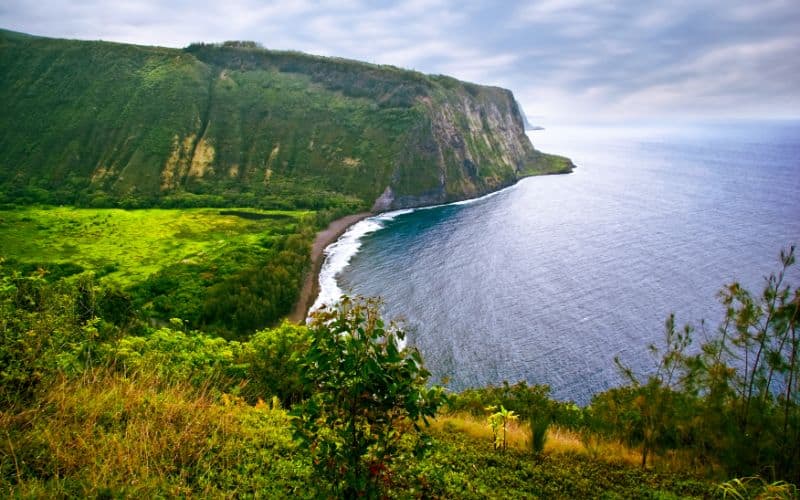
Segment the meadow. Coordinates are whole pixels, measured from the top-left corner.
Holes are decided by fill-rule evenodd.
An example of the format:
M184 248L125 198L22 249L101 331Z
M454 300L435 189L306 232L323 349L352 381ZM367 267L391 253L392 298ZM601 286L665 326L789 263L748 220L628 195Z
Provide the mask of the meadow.
M294 233L313 212L305 211L264 211L252 209L238 209L234 212L243 215L221 215L230 211L216 209L149 209L133 210L111 209L86 209L67 207L39 207L11 210L0 212L0 231L3 240L1 253L3 257L29 266L54 267L72 264L86 270L93 270L102 281L126 287L139 283L155 272L173 264L210 262L232 246L257 246L266 241Z
M16 269L23 275L38 272L49 281L91 279L99 296L108 298L118 310L121 297L126 309L144 319L163 321L178 317L192 327L205 326L218 333L241 334L275 323L289 311L296 300L302 278L308 267L308 249L315 227L315 213L308 211L189 209L89 209L58 207L27 207L0 212L0 254L6 267ZM229 319L242 307L263 306L255 318L240 316L238 323ZM129 323L131 318L119 316L118 323ZM267 297L262 293L267 287L273 292Z

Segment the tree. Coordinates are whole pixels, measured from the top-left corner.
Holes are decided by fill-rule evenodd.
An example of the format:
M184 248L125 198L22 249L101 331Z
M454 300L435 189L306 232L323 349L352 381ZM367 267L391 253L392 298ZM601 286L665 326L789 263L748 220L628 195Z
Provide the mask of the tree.
M615 362L620 370L632 386L632 406L633 412L626 426L632 435L637 435L642 447L641 468L646 468L648 454L665 448L670 444L675 444L681 412L684 408L680 390L680 385L685 377L684 369L687 350L691 344L692 327L686 326L682 331L675 328L675 314L669 316L665 323L665 348L662 353L653 343L648 348L656 359L660 356L655 373L649 376L644 382L616 357Z
M316 314L310 327L312 341L302 364L305 371L305 381L313 396L293 409L295 436L309 446L315 469L329 481L335 495L351 498L358 496L376 497L389 477L389 469L404 431L412 427L417 430L419 419L427 425L427 418L434 416L444 397L442 387L427 388L426 383L430 375L424 367L418 350L398 347L398 340L404 340L404 332L394 327L386 328L379 316L376 300L352 299L345 297L337 308L324 310Z
M721 465L733 474L765 474L774 479L785 479L800 484L800 338L797 332L800 303L800 289L786 283L790 267L795 263L795 247L780 253L780 269L766 278L763 292L755 295L736 282L723 288L719 295L726 312L722 323L715 332L702 331L708 338L689 356L692 328L688 326L677 332L673 315L667 321L667 345L663 353L652 347L653 354L661 357L656 372L643 382L618 361L620 367L631 383L628 387L613 389L593 398L591 410L596 424L625 431L630 442L642 443L642 466L651 452L681 445L690 447L698 461Z
M795 246L780 252L780 270L766 277L764 288L760 295L753 294L738 283L727 285L719 294L726 311L724 319L715 335L701 346L700 354L688 360L689 376L686 390L701 398L702 403L699 421L703 426L696 434L703 438L703 446L718 457L729 470L738 474L764 472L779 478L785 478L800 484L800 381L800 335L796 332L800 307L800 289L786 283L787 274L795 261Z
M301 364L310 341L309 333L305 325L295 325L285 320L279 327L257 331L247 343L243 344L245 349L244 361L246 362L249 382L242 390L243 394L252 400L269 396L277 397L286 408L310 395L302 379L303 370Z

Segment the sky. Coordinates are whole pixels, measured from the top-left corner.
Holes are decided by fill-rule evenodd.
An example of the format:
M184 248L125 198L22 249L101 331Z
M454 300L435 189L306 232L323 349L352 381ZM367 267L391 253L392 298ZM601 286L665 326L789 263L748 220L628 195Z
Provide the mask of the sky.
M1 0L0 5L0 28L44 36L179 47L198 41L253 40L270 49L288 49L392 65L511 89L533 124L660 119L800 118L800 0L674 0L659 2L644 0L601 1L565 0L520 1L448 0L371 1L361 0L227 0L223 1L43 0Z

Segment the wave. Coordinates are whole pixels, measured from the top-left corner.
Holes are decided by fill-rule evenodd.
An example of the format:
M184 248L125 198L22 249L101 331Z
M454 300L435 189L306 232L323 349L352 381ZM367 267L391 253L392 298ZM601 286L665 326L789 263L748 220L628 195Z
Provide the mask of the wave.
M338 239L323 250L324 260L319 275L319 293L314 303L309 310L309 315L324 306L336 304L344 294L338 283L337 277L349 264L352 258L357 254L361 247L361 239L365 236L384 228L388 222L400 216L418 211L432 209L447 206L459 206L473 204L487 199L514 188L516 184L487 194L480 197L449 203L397 210L383 213L370 217L358 222L352 226Z
M385 223L401 215L413 212L413 209L403 209L384 213L361 220L352 226L332 244L326 247L323 253L324 259L319 275L319 293L314 303L309 310L309 314L326 305L333 305L341 299L343 292L339 286L336 278L339 273L346 268L353 256L357 254L361 246L361 239L368 234L375 232L385 227Z

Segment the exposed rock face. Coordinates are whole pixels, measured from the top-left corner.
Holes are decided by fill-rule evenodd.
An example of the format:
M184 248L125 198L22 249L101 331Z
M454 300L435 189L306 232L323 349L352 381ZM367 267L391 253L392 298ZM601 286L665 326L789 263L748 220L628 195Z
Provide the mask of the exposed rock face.
M24 200L112 207L123 202L136 206L217 203L318 209L346 203L355 209L387 210L446 202L473 197L510 184L523 175L568 171L572 164L535 151L524 131L524 121L510 90L481 86L442 76L431 76L391 67L256 48L253 44L193 45L183 50L38 38L0 31L0 75L0 101L7 107L0 116L0 202Z
M419 98L431 126L421 128L420 135L410 139L408 148L419 156L422 161L434 167L427 176L437 175L421 189L418 183L409 189L403 186L403 175L413 175L404 169L405 165L400 164L393 178L394 183L389 185L375 203L372 209L381 210L405 208L448 202L478 196L511 184L522 176L550 172L549 156L535 151L525 131L523 118L511 92L504 89L463 84L463 87L451 88L449 92ZM561 167L563 171L569 171L570 165Z
M395 200L395 195L390 185L387 187L378 199L374 203L371 209L374 212L382 212L391 209Z

